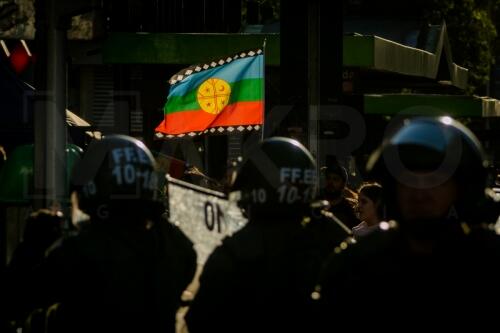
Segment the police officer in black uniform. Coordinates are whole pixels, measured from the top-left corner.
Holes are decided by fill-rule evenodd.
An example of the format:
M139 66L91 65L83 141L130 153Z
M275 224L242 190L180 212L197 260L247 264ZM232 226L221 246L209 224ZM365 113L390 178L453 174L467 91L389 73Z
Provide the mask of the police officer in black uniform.
M498 216L498 209L485 203L486 163L481 146L477 139L466 127L449 117L410 119L373 153L367 165L369 173L382 183L386 194L387 212L394 220L380 223L379 230L356 243L335 251L328 260L315 294L321 307L321 327L326 331L366 324L371 329L396 329L401 332L410 329L445 329L466 328L466 323L473 324L475 331L495 323L494 313L499 310L497 284L499 280L500 247L499 238L488 225ZM485 211L488 206L494 210Z
M249 220L247 225L230 237L226 238L220 247L216 248L205 264L200 280L200 287L186 316L189 332L305 332L310 314L310 291L314 285L322 262L332 246L336 245L338 229L329 221L311 218L309 206L316 196L317 186L316 166L312 156L298 141L288 138L276 137L262 141L244 160L231 190Z
M182 232L161 217L164 207L160 197L160 177L156 170L154 158L143 143L135 139L120 135L111 135L91 144L82 160L75 168L72 181L77 191L80 208L90 216L90 224L76 236L66 239L61 246L52 251L37 274L38 288L35 296L41 305L58 303L51 329L56 332L175 332L175 317L182 292L193 278L196 266L196 255L191 243Z

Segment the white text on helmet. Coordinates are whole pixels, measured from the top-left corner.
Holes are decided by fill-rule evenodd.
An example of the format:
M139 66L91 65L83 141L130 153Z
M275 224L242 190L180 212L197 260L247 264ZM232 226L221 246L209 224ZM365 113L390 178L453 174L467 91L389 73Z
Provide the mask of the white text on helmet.
M285 167L280 169L280 182L283 183L289 182L294 183L300 183L305 184L312 185L316 183L316 171L313 169L309 169L291 168Z
M146 154L141 150L134 147L119 147L121 148L116 148L112 150L113 161L115 164L128 163L150 164L150 162Z

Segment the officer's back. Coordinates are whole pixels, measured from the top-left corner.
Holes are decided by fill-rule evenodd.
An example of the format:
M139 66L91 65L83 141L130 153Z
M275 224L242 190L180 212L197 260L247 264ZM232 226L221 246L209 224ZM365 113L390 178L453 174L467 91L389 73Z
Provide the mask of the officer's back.
M368 167L372 175L379 178L384 187L388 213L395 221L381 223L378 230L358 242L331 255L324 271L318 291L321 296L319 302L322 306L322 327L329 329L364 319L374 328L404 329L400 323L406 323L415 329L426 328L430 325L445 325L448 329L472 322L478 328L485 323L493 324L491 315L499 307L495 304L499 294L494 285L500 276L497 267L500 256L500 239L490 229L475 218L480 215L476 210L483 195L486 177L484 159L479 143L472 133L451 118L416 119L409 121L374 153Z
M77 189L80 208L92 217L90 223L79 235L66 239L61 246L53 250L39 272L43 286L37 291L43 304L59 303L57 310L52 313L53 320L51 329L60 332L175 332L175 314L180 301L180 295L193 277L196 264L195 253L189 240L178 229L160 217L163 209L158 195L158 181L153 158L145 146L137 140L122 136L110 136L90 146L86 154L74 171L73 183Z
M307 331L311 303L309 295L314 285L326 249L333 246L337 239L324 231L337 230L329 228L325 220L307 217L309 205L315 194L317 180L314 160L308 151L297 141L283 138L271 138L263 142L249 154L240 170L232 189L249 220L248 224L232 236L225 239L220 247L216 248L206 263L200 281L200 287L187 314L186 319L190 333L215 331L220 332L290 332Z

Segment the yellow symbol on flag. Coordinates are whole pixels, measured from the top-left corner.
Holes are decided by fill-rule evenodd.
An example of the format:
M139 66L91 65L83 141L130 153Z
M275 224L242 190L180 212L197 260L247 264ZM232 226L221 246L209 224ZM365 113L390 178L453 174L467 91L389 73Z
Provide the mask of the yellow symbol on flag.
M213 114L219 114L229 102L230 99L231 89L230 85L225 81L221 79L215 78L210 78L205 81L199 86L197 94L197 100L201 108L206 112Z

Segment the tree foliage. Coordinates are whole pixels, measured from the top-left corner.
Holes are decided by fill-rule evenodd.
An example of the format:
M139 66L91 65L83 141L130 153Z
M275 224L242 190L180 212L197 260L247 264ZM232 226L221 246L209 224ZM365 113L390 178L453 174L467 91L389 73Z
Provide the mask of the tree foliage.
M33 39L35 31L34 22L35 24L34 5L34 0L0 0L0 37L7 38L16 38Z

